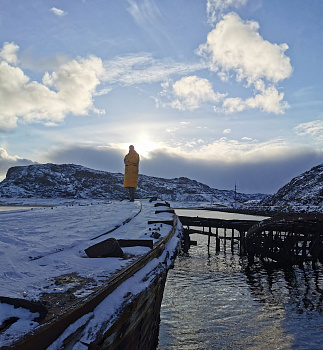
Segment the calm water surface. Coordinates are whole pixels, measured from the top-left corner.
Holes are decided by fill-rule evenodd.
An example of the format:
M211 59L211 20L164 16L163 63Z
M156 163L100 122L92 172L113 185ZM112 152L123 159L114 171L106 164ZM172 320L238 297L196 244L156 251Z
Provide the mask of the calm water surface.
M7 206L3 205L5 206L0 205L0 212L4 211L8 211L23 210L29 210L35 208L37 208L37 206Z
M206 236L195 235L191 238L198 241L198 246L192 246L188 254L178 256L174 269L169 271L161 309L161 318L158 350L193 349L249 349L257 350L264 349L298 349L319 350L323 349L323 270L321 265L314 270L310 265L299 268L283 269L274 264L265 264L258 262L249 267L247 260L238 256L238 246L232 255L229 243L225 252L221 242L221 252L215 253L215 242L211 238L211 247L208 253ZM209 212L203 216L224 218L237 218L236 214ZM189 215L179 210L177 215ZM200 211L192 216L202 216ZM244 216L246 218L253 219L256 217Z

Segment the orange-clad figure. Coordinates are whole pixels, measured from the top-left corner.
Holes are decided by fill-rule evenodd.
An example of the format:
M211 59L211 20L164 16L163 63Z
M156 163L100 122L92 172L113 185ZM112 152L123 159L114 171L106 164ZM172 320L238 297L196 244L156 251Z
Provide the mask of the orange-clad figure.
M129 193L130 201L133 202L134 200L135 194L135 190L137 187L139 168L139 156L137 152L135 150L133 145L129 145L129 153L125 156L124 161L125 167L124 182L123 187L129 189Z

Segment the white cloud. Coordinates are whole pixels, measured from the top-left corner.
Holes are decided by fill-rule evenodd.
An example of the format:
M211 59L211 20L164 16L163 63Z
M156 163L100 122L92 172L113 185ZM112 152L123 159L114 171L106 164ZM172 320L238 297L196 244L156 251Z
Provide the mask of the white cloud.
M219 15L223 13L223 11L224 11L230 8L238 8L246 4L248 0L207 0L207 14L209 23L214 23L217 19Z
M15 162L20 159L22 159L17 156L9 156L9 155L5 149L4 148L0 148L0 160L3 161Z
M234 98L228 98L223 102L222 109L223 113L230 113L241 112L247 109L258 108L265 112L279 114L283 114L289 106L287 102L283 101L284 93L278 93L277 89L273 86L271 86L266 89L260 90L261 92L253 97L244 100L238 97Z
M106 95L113 89L111 88L105 88L97 92L93 93L93 96L99 96Z
M231 133L231 129L229 128L224 130L223 129L223 134L230 134Z
M4 148L0 148L0 181L4 178L9 167L17 166L33 164L35 162L29 161L31 160L21 158L17 156L10 156Z
M12 43L5 42L2 49L0 51L0 60L2 60L10 64L16 65L18 63L17 52L19 50L19 46L12 42Z
M235 71L237 82L246 79L249 85L261 79L265 79L274 83L290 77L292 70L289 57L285 56L285 52L288 48L288 44L273 44L263 39L258 32L259 28L259 24L254 21L243 21L236 13L230 13L225 16L207 36L207 42L199 47L197 53L205 58L209 61L211 70L227 75L231 71Z
M323 141L323 120L317 120L309 122L300 124L294 128L294 130L298 135L303 136L309 136L319 141Z
M65 16L67 13L64 11L55 7L52 7L51 10L55 15L60 16Z
M249 142L253 141L253 139L249 137L242 137L241 140L244 141Z
M189 76L181 79L173 84L173 95L178 98L172 102L171 105L174 108L181 110L193 110L198 108L202 102L217 102L224 98L225 95L214 92L211 83L206 79L200 78L196 76Z
M92 56L86 59L82 58L70 61L61 65L58 70L51 73L46 72L43 78L43 83L32 81L25 74L22 69L18 67L14 67L4 60L0 62L0 130L7 130L15 127L19 118L26 122L44 122L49 124L55 124L61 122L69 112L78 115L85 115L91 110L97 112L94 107L92 98L97 86L100 84L100 78L104 71L101 59Z
M284 93L279 93L275 85L280 81L290 77L292 70L289 57L285 56L285 52L288 48L287 44L273 44L263 39L259 34L259 24L254 21L243 21L236 13L230 13L225 16L208 35L207 42L199 47L197 54L205 58L209 63L211 71L216 71L222 81L228 81L234 75L237 82L247 81L247 87L253 85L255 92L254 96L244 100L239 97L231 97L226 99L223 104L222 109L225 113L241 112L247 109L256 108L268 113L283 114L289 106L287 102L283 101Z

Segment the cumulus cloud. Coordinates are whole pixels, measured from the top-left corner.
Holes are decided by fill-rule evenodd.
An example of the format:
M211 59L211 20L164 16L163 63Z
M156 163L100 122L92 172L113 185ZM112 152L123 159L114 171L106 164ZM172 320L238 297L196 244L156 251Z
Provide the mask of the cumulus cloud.
M0 60L0 130L4 131L16 127L19 119L25 122L40 122L54 124L61 122L69 112L78 115L86 115L91 109L95 112L101 112L94 108L92 96L95 92L96 88L100 83L99 79L104 70L101 59L92 56L88 58L81 58L62 64L57 71L47 72L43 75L42 83L35 81L31 81L21 68L12 66L5 60Z
M55 7L52 7L51 10L55 15L60 16L65 16L66 14L66 12L62 10Z
M255 90L255 96L245 100L238 97L229 98L224 101L223 108L226 113L240 112L246 109L257 108L270 113L281 114L288 108L288 104L283 101L284 93L279 93L275 85L279 82L289 77L292 72L292 67L290 63L290 58L285 55L285 51L289 48L287 44L274 44L262 38L259 33L259 24L254 21L243 21L236 13L230 13L225 16L207 36L207 42L198 48L197 53L207 61L211 70L216 72L222 81L228 81L233 73L237 82L247 81L247 86L253 86Z
M228 113L241 112L247 109L258 108L265 112L279 114L283 114L288 107L289 109L289 104L285 101L283 101L284 93L278 93L277 89L273 86L260 90L262 91L253 97L244 100L238 97L236 98L228 98L223 102L222 109L223 113Z
M177 99L172 102L171 105L174 108L181 110L193 110L198 108L202 102L217 102L224 98L225 95L219 93L215 93L210 82L206 79L200 78L196 76L188 76L190 77L185 77L174 83L172 87L174 95Z
M231 133L231 129L229 128L224 130L223 129L223 134L230 134Z
M146 83L165 82L170 76L187 74L205 67L204 63L188 64L164 60L156 60L150 54L134 55L118 57L113 60L103 62L100 58L93 56L86 58L72 59L66 56L49 57L47 61L38 59L37 70L34 65L30 64L31 59L26 54L22 56L21 66L16 66L19 62L17 55L19 48L15 43L5 43L0 52L0 131L5 131L15 128L18 122L41 122L49 126L59 124L70 113L76 115L85 115L90 111L97 113L104 113L93 106L93 98L110 92L114 85L131 86ZM44 73L41 81L33 81L25 74L22 67L39 72L44 72L45 67L48 71ZM101 89L97 88L102 83Z
M12 43L5 42L2 49L0 51L0 60L2 60L10 64L16 65L18 62L17 51L18 53L19 48L16 44L12 42Z
M34 162L30 160L18 157L19 156L10 156L4 148L0 148L0 180L1 180L5 177L7 170L11 167L16 166L20 166L34 164Z
M303 136L310 136L310 137L319 141L323 141L323 121L321 120L317 120L309 122L300 124L294 128L294 130L298 135Z
M266 79L275 83L289 77L292 73L292 69L289 57L285 56L285 52L288 48L288 44L273 44L263 39L258 32L259 28L259 24L254 21L243 21L236 13L230 13L225 16L207 36L207 42L199 47L197 53L209 60L211 69L226 75L231 71L235 71L237 82L246 79L249 84L253 83L261 79Z

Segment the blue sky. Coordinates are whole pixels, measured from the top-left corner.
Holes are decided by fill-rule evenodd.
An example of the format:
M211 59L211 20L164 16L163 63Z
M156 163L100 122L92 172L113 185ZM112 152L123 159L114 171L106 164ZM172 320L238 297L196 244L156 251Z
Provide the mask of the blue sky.
M123 172L123 158L130 144L134 144L141 157L140 172L147 175L170 178L184 176L200 181L218 189L232 189L236 183L239 192L251 192L274 193L294 177L323 161L323 69L323 30L322 26L323 4L322 0L162 0L91 0L49 1L0 0L0 179L4 178L8 167L36 163L72 163L113 172Z

